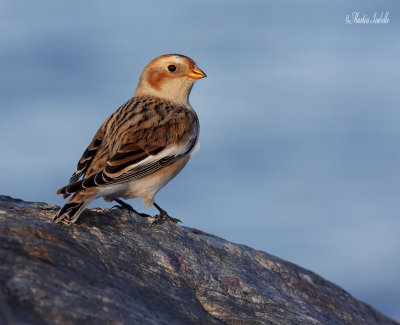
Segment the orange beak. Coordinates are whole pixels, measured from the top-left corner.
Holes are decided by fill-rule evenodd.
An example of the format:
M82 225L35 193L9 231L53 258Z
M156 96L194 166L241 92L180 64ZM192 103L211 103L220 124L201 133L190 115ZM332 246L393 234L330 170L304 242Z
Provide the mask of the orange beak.
M195 65L193 69L192 69L187 73L187 77L188 76L195 79L200 79L208 76L199 68Z

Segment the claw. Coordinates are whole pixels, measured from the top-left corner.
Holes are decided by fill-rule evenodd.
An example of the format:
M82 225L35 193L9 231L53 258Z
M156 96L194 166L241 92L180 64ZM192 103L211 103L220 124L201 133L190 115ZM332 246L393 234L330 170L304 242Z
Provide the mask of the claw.
M179 222L181 222L181 220L174 218L170 217L166 211L164 210L154 202L154 206L158 209L160 213L158 215L154 216L155 219L151 224L152 227L163 223L166 221L172 222L172 223L176 224Z
M176 224L179 222L181 222L182 221L176 218L173 218L171 217L167 214L159 213L161 214L157 215L154 217L155 219L151 224L152 227L163 224L164 222L168 221L173 223Z

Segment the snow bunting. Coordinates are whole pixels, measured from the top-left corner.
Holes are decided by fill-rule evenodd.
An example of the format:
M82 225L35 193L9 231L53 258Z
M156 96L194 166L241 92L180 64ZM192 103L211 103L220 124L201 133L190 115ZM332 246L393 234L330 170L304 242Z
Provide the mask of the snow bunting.
M103 197L105 201L116 201L120 207L136 212L132 207L119 199L142 198L147 207L153 205L160 211L153 225L168 219L178 221L172 218L153 201L156 193L181 171L198 147L199 129L199 121L197 115L189 103L188 97L195 81L207 75L188 57L176 54L169 54L155 58L143 70L134 96L124 104L107 119L99 129L80 159L68 185L58 190L56 194L63 194L64 198L73 195L52 220L69 224L75 223L83 210L93 199ZM146 214L137 213L142 216L149 216Z

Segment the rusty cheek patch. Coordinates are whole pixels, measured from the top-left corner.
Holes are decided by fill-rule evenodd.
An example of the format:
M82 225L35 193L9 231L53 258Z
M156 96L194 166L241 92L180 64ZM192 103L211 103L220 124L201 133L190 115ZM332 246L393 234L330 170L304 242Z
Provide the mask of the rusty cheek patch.
M154 88L157 90L159 90L161 89L161 85L163 82L167 77L166 73L159 71L151 71L148 76L147 79L148 83Z

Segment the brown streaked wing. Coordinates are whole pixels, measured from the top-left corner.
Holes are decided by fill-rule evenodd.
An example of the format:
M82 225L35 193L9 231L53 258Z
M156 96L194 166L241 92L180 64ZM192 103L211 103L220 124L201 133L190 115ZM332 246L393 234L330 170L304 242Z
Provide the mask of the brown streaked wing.
M137 167L147 157L159 154L164 150L172 145L185 146L191 137L193 136L196 120L195 116L187 109L177 108L173 114L165 116L161 121L154 107L155 103L148 108L154 113L149 114L150 118L146 119L139 127L137 124L127 128L123 135L124 142L119 149L107 162L104 172L108 177L116 178L133 168Z
M107 174L105 169L94 174L84 179L68 185L58 190L56 194L63 194L67 196L71 194L82 190L99 186L105 186L115 184L120 184L136 180L149 175L164 167L165 167L184 157L192 149L196 142L196 139L190 140L186 151L177 155L165 156L158 160L152 161L148 163L136 166L123 173L116 177L111 177Z
M135 113L135 117L124 121L118 125L118 128L112 128L121 113L117 111L113 119L105 130L107 130L106 134L100 132L102 128L98 131L102 140L101 148L94 151L96 135L87 151L87 155L82 156L80 163L82 167L79 171L79 176L85 173L85 178L79 181L77 176L75 182L59 190L59 194L67 195L85 188L126 182L143 177L181 158L182 154L171 155L149 163L141 165L142 161L148 157L156 155L174 145L184 148L191 148L184 153L188 153L196 141L193 134L198 128L198 120L196 114L185 107L179 106L164 102L162 111L159 107L161 100L151 101L147 104L142 98L142 110ZM150 110L152 114L142 114Z

